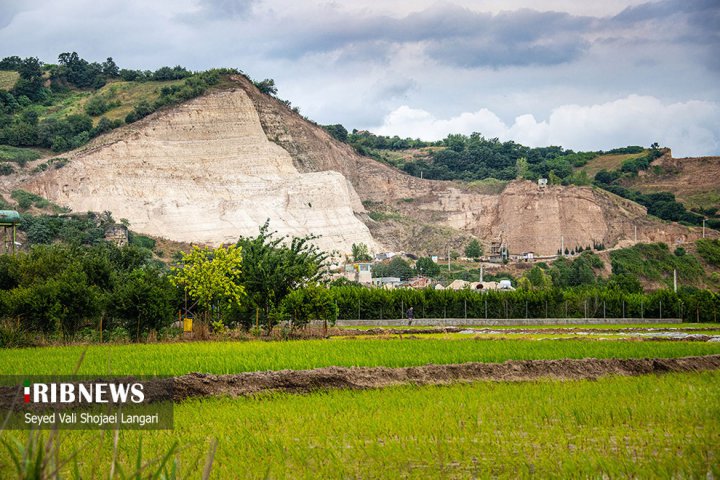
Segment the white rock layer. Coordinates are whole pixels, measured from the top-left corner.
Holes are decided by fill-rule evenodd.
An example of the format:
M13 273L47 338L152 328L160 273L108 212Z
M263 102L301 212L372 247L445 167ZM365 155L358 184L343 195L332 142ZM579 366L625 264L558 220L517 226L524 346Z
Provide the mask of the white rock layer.
M348 253L353 243L365 243L374 249L375 243L368 229L354 214L363 210L358 195L342 174L334 172L299 173L287 151L267 139L253 105L243 90L238 89L208 95L188 102L166 113L153 116L121 132L113 133L106 144L76 153L64 168L47 172L30 181L27 188L75 211L111 211L115 219L128 218L134 231L178 241L217 244L236 241L239 236L254 236L266 219L270 219L270 227L282 235L302 236L312 234L322 236L314 242L323 249Z

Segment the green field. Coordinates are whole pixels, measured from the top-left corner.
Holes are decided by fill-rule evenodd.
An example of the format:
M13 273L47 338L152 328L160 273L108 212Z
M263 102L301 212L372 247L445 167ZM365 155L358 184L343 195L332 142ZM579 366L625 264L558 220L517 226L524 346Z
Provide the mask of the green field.
M173 457L179 478L200 478L211 439L218 439L211 478L512 478L536 476L542 478L718 478L720 449L720 372L606 378L596 381L509 383L483 382L445 387L399 387L361 392L340 390L302 395L263 395L253 398L192 400L177 406L174 432L122 432L119 438L118 463L132 472L141 438L145 460L163 456L177 440L180 452ZM61 460L81 448L84 454L68 463L64 471L106 478L113 449L112 434L95 432L60 432L64 450ZM11 472L7 451L0 453L0 471ZM22 439L26 433L4 432L2 437Z
M568 358L621 358L676 357L696 355L720 354L720 342L661 342L589 341L579 340L545 341L452 339L364 338L353 339L313 340L282 342L249 341L245 342L199 342L98 346L88 346L78 374L117 374L180 375L190 372L213 373L217 374L286 369L307 369L330 366L380 366L395 367L472 362L501 362L513 359L522 360ZM86 348L82 346L0 350L0 374L71 374Z
M148 478L157 469L168 478L201 478L208 454L214 451L211 478L584 478L670 478L717 478L720 472L720 371L567 381L543 380L516 382L486 381L445 386L410 385L371 390L322 390L307 394L266 393L248 397L210 397L189 399L176 404L174 431L120 431L115 445L113 432L59 431L59 451L45 457L53 465L60 464L61 478L108 478L113 468L116 478ZM408 335L383 337L336 337L328 340L193 342L49 347L0 350L0 374L26 375L73 372L81 358L79 374L153 374L178 375L193 372L226 373L335 366L400 366L535 359L673 357L720 354L720 342L648 341L562 339L484 339ZM20 459L33 440L39 440L28 459L52 446L49 433L2 431L0 437L0 478L18 477L19 468L13 464L11 452Z

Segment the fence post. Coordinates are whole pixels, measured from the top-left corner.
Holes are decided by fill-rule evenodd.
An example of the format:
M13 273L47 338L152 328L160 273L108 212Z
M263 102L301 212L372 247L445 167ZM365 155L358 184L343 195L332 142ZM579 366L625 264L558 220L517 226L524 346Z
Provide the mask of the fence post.
M604 299L603 304L603 317L605 321L606 318L606 303Z
M405 300L401 299L401 306L400 319L403 319L404 317L404 301Z
M662 299L661 301L660 299L659 304L660 320L662 320Z
M622 318L625 319L625 301L623 298L622 307Z
M466 320L467 318L467 301L468 300L464 299L464 314Z

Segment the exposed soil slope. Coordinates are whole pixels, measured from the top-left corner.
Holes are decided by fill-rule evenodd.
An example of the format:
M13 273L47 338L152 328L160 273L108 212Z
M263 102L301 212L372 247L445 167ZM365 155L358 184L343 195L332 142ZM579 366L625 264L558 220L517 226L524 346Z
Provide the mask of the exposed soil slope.
M341 174L331 171L298 173L289 154L281 147L267 140L254 107L242 89L217 92L192 100L173 109L156 114L104 137L87 148L71 153L70 163L62 169L44 172L28 181L25 188L77 211L111 211L115 217L129 219L134 230L179 241L207 243L235 242L240 235L255 235L266 219L271 218L271 227L280 233L300 236L310 234L323 235L318 242L323 249L349 251L353 242L374 243L368 228L354 215L354 209L362 211L362 206L353 189Z
M664 191L673 193L679 201L683 202L687 208L720 208L720 157L678 158L673 158L669 153L655 161L647 171L641 171L637 177L623 182L627 186L639 190L644 193L659 192Z

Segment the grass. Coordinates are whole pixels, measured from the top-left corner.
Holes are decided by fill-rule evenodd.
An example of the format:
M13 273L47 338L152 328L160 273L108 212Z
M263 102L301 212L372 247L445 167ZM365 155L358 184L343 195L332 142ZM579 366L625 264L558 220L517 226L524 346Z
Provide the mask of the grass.
M159 97L162 87L182 84L185 80L176 80L172 81L161 81L136 82L116 81L110 82L96 92L73 90L66 93L60 101L40 112L41 118L63 118L68 115L77 114L85 114L85 106L89 99L96 96L102 96L110 100L119 102L119 106L113 108L99 116L93 118L95 124L99 121L100 117L104 116L111 120L124 120L137 104L143 101L152 103Z
M212 473L213 478L236 478L240 471L243 478L704 478L720 477L720 372L633 377L609 377L594 381L508 383L484 382L435 387L404 386L378 390L358 391L340 390L301 395L276 394L245 398L218 398L187 401L175 407L175 430L163 432L121 432L120 462L132 465L140 442L146 452L168 452L179 439L180 447L175 461L181 477L199 478L203 468L202 458L213 438L219 441ZM61 456L84 447L78 468L82 476L89 476L98 460L108 465L112 456L112 436L96 432L62 432ZM0 472L9 477L7 451L0 451ZM2 432L2 438L22 438L25 432Z
M683 201L688 209L697 208L705 209L714 207L715 208L720 207L720 191L707 191L690 194L684 196L685 198L680 194L676 194L679 200Z
M190 372L215 373L219 374L288 369L307 369L330 366L379 366L396 367L473 362L501 362L512 359L613 358L678 357L696 355L720 354L720 343L680 342L638 342L615 341L592 342L579 340L568 340L560 342L545 341L452 339L383 339L358 337L357 339L312 340L285 342L206 342L89 346L78 374L92 375L115 374L181 375ZM86 347L80 346L0 350L0 374L15 375L66 374L71 373Z
M42 153L37 150L29 148L21 148L5 145L0 145L0 161L14 162L23 165L28 162L42 157Z
M15 85L20 77L18 72L12 71L0 71L0 90L10 91Z
M494 330L509 330L550 329L568 329L570 332L575 329L582 330L602 329L613 330L621 330L631 328L654 329L678 329L684 331L691 331L694 329L716 328L720 329L720 323L658 323L654 324L576 324L554 325L540 325L512 326L502 325L474 326L471 328L486 328ZM433 327L419 326L415 325L410 327L406 326L392 326L382 327L385 329L406 329L408 328L421 330ZM338 328L364 330L378 328L374 326L352 326Z
M605 170L610 171L619 169L622 165L624 161L638 158L647 155L647 150L640 153L630 154L611 154L599 156L591 160L584 166L579 168L579 170L584 170L591 179L601 170Z
M613 273L625 273L651 281L664 282L668 287L672 287L672 272L676 268L679 281L686 283L695 283L703 279L705 272L702 266L694 256L687 254L679 257L669 250L667 245L658 243L646 244L641 243L630 247L610 252L610 256Z

